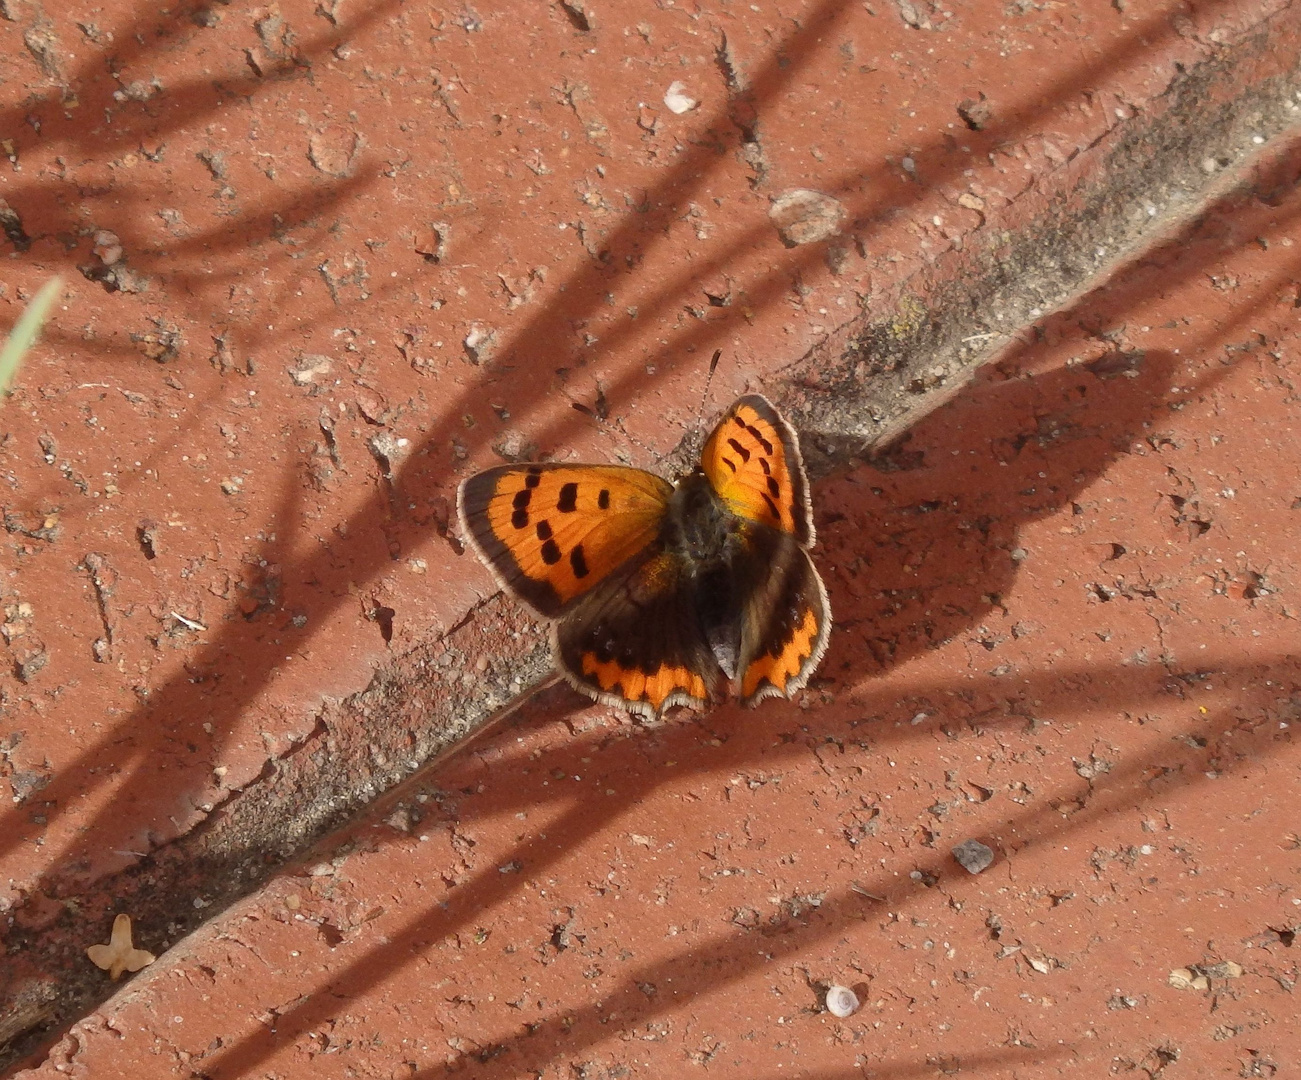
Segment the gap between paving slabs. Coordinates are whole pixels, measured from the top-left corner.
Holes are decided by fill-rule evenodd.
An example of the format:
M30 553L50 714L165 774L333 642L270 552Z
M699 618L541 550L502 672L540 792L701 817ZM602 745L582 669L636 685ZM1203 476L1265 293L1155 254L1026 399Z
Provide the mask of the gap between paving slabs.
M796 422L814 479L884 447L958 391L981 365L997 356L1040 318L1072 301L1237 183L1258 153L1290 135L1301 118L1301 63L1297 17L1287 10L1196 66L1177 74L1164 93L1001 212L992 212L963 248L939 256L925 273L894 284L889 309L866 313L836 330L767 390ZM399 784L480 733L553 678L545 630L499 594L473 607L451 631L385 664L363 691L323 707L311 734L220 804L202 826L94 887L151 934L141 942L160 952L238 900ZM84 947L105 937L101 918L79 917L75 901L54 925L37 931L13 930L8 949L21 955L21 972L0 998L0 1069L35 1053L118 989L85 959ZM690 448L683 446L675 463L685 463Z

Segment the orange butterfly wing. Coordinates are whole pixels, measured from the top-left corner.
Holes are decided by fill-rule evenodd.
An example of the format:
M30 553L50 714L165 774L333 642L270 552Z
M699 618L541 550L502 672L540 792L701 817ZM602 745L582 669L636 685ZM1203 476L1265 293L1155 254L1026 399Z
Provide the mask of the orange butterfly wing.
M755 582L744 600L738 693L751 706L769 696L791 697L805 686L824 656L832 620L825 588L809 554L788 534L778 533L761 525L752 525L748 548L733 561L734 580Z
M801 547L811 547L815 539L807 481L794 431L767 399L759 395L744 395L733 404L705 444L700 463L717 494L735 515L793 535Z
M747 522L744 540L732 564L733 579L745 592L738 691L750 705L770 696L791 696L807 683L825 652L831 621L825 588L807 552L815 542L808 483L794 430L765 397L750 394L735 401L705 444L701 465L713 488L730 511Z
M642 470L620 466L524 464L495 467L468 478L460 486L457 503L463 530L501 585L547 617L557 617L573 602L630 560L642 553L656 540L673 488L666 480Z

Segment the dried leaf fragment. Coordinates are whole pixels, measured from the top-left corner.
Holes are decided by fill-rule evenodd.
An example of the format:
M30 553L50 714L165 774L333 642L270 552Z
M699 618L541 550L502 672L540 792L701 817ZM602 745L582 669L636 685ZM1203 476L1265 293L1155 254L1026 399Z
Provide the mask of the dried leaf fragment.
M133 947L130 915L122 913L115 917L109 943L90 946L87 950L87 956L98 967L109 972L111 978L116 981L124 971L137 972L157 959L151 952Z

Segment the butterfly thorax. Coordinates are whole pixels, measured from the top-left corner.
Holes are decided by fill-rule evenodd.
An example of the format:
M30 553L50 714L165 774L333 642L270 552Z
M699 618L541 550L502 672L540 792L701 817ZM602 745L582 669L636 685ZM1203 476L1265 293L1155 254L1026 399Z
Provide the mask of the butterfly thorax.
M705 474L698 470L683 478L673 491L661 530L661 542L667 552L685 557L692 564L698 564L698 571L706 574L726 561L735 543L740 522L720 499Z

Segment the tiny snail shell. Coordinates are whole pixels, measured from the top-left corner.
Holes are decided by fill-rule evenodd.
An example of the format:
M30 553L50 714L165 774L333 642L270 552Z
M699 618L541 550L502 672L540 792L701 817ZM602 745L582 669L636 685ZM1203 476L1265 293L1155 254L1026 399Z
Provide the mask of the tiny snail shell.
M839 1018L845 1018L850 1016L860 1008L860 1001L852 989L841 985L833 984L828 987L825 998L826 1009L835 1016Z

